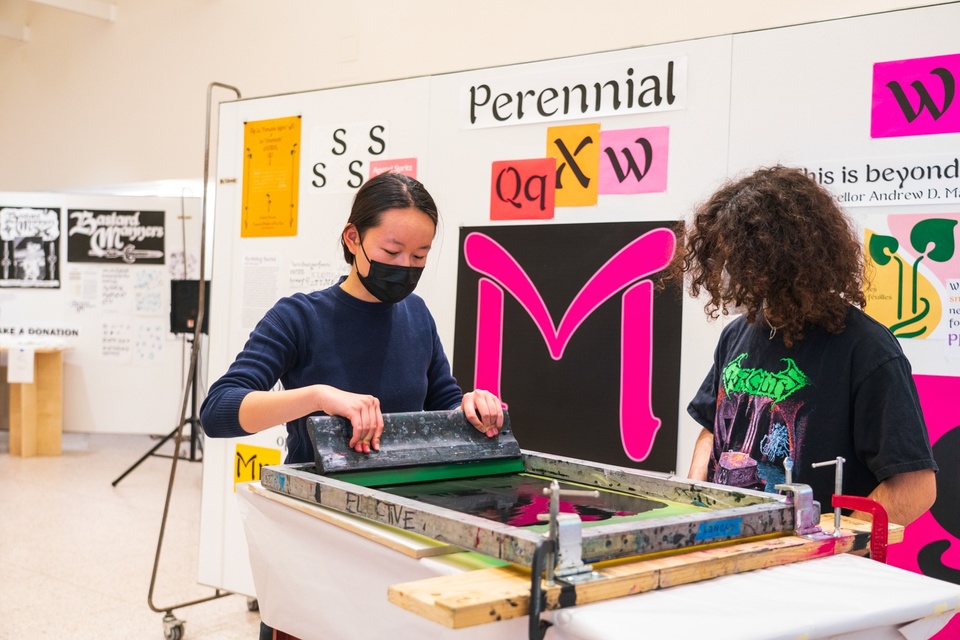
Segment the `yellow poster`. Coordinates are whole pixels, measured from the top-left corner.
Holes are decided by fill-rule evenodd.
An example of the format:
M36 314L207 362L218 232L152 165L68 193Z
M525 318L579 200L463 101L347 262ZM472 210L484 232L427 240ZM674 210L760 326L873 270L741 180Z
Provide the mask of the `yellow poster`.
M298 183L300 156L301 118L297 116L276 119L246 122L244 129L244 150L241 237L295 236L297 232L298 208Z
M275 449L242 444L236 444L234 471L234 491L237 483L259 481L262 467L281 463L281 451Z
M594 206L598 201L600 154L600 123L593 124L548 127L546 157L556 159L555 207Z

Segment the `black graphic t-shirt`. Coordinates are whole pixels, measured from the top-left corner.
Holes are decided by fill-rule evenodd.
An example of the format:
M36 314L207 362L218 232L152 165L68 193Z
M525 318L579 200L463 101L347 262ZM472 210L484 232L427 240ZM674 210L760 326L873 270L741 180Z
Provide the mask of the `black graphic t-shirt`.
M792 481L810 485L824 513L830 510L835 481L835 467L811 468L811 464L843 457L843 493L866 496L884 479L900 473L936 468L909 363L896 340L886 328L855 307L850 307L845 330L837 336L819 328L808 329L806 337L789 348L765 324L749 324L742 315L723 329L711 369L687 410L693 418L715 435L708 473L708 481L771 492L785 480L785 461L792 466Z

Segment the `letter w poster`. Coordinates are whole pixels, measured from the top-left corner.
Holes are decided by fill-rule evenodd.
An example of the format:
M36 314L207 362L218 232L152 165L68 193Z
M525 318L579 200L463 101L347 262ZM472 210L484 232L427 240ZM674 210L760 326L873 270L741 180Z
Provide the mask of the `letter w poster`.
M681 295L673 288L658 292L654 283L674 253L673 221L461 228L454 349L454 374L464 389L483 388L498 394L508 407L515 435L522 448L579 459L665 472L674 471L676 458L680 356Z

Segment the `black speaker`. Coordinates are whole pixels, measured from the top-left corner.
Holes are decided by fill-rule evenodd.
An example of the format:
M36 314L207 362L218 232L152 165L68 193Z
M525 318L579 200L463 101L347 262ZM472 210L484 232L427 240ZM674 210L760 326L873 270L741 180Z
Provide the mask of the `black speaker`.
M194 334L199 306L199 280L171 280L171 296L170 319L171 333L180 334ZM209 322L210 286L210 280L204 280L204 314L201 332L207 335Z

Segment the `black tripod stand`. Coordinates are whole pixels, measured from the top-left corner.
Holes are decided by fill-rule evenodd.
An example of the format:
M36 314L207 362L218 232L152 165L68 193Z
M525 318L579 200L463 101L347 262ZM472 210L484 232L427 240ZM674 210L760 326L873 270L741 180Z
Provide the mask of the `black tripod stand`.
M188 457L181 456L178 449L173 455L192 462L202 461L202 429L199 418L197 403L198 371L193 371L190 393L190 403L191 411L190 416L184 419L184 425L190 425L190 452ZM160 448L170 440L175 437L180 429L180 425L162 438L139 459L110 484L114 487L148 458L152 456L170 458L174 456L157 453ZM194 337L190 333L188 340L192 352ZM197 456L199 451L201 455Z

